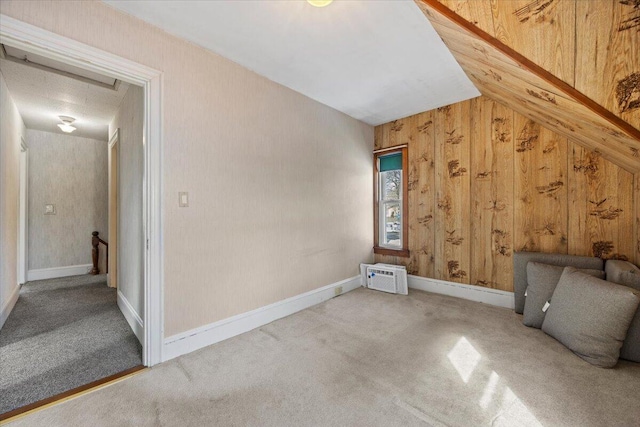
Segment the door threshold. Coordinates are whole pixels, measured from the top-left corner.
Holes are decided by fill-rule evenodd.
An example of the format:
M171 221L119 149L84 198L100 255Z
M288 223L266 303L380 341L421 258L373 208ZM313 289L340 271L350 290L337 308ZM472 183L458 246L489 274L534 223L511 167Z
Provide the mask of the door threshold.
M141 364L132 368L126 370L75 388L59 394L52 396L2 414L0 414L0 424L5 424L14 421L28 415L75 398L95 391L124 380L140 373L147 368Z

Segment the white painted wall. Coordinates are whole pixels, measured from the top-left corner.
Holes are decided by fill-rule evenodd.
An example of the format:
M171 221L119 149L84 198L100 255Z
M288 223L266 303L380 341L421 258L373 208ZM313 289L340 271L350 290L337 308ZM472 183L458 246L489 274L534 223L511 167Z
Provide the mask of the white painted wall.
M7 88L4 78L0 73L0 328L3 325L17 299L19 288L17 277L18 233L19 189L19 161L21 136L25 136L25 126Z
M107 231L107 142L98 140L29 129L26 133L26 140L29 147L30 165L29 169L28 262L28 271L91 264L91 233L97 230L106 241ZM45 204L55 204L56 215L44 215ZM104 261L104 247L100 247L102 251L101 261Z
M292 297L358 275L358 264L372 260L372 168L373 128L346 115L258 75L228 60L115 10L100 2L37 1L31 2L2 0L2 13L48 30L124 57L163 72L163 191L165 336L170 336ZM190 207L178 208L179 191L190 192Z
M143 192L144 157L143 148L144 90L140 87L131 84L117 112L109 126L109 137L119 128L119 179L118 224L120 229L118 235L118 289L140 318L144 320L144 275Z

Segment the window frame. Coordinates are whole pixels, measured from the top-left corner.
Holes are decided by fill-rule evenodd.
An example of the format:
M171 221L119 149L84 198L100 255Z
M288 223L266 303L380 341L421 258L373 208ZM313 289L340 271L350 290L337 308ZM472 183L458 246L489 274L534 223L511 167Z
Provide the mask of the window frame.
M374 247L373 249L375 254L405 257L410 257L408 246L408 230L409 226L408 221L408 146L406 145L397 146L374 151L374 165L373 169L374 177ZM380 192L380 183L379 158L394 153L402 153L402 166L401 217L402 229L401 248L396 249L380 245L381 225Z

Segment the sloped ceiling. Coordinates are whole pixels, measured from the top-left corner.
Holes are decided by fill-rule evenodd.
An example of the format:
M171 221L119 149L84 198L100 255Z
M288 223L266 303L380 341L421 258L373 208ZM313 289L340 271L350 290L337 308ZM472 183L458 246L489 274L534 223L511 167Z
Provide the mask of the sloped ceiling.
M494 99L529 118L591 150L597 151L603 157L631 172L640 172L640 131L559 79L468 22L435 0L416 0L417 4L430 21L458 62L482 94ZM516 142L525 145L532 142L523 137Z

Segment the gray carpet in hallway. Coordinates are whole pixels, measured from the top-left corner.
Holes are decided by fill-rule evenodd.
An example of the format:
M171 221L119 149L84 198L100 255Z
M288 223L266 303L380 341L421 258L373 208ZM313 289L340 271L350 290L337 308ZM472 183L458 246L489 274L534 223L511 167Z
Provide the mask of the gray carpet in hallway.
M613 369L601 369L588 364L541 331L522 326L521 317L510 310L413 290L408 296L392 295L365 289L359 289L236 337L153 367L127 380L15 421L11 426L65 426L167 426L469 426L637 426L640 419L639 393L640 365L622 361Z
M29 282L22 287L18 302L0 332L0 414L86 384L141 364L141 347L117 305L116 290L106 286L106 275L85 275Z

